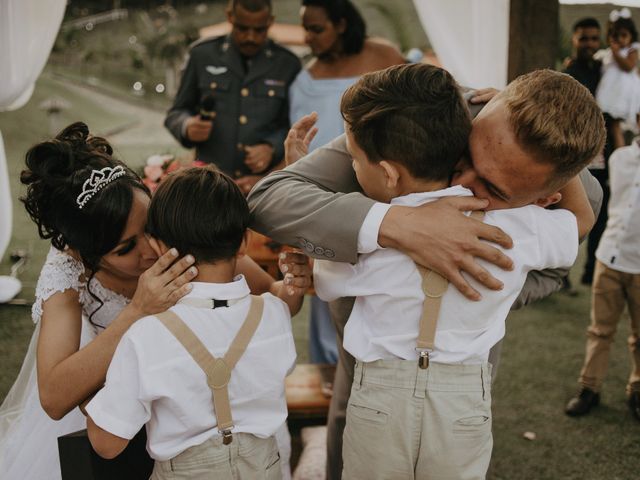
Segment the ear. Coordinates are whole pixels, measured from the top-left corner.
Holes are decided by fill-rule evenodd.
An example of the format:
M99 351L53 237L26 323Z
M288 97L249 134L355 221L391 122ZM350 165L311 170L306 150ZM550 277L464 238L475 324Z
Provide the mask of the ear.
M243 235L243 239L241 244L236 255L236 259L238 259L238 260L246 255L246 253L248 246L248 242L250 233L247 229Z
M149 235L146 235L147 240L149 244L152 249L156 254L159 258L161 256L169 250L163 242Z
M346 30L347 23L345 18L341 18L337 25L336 26L336 30L339 34L343 34Z
M395 189L399 183L400 177L400 172L398 168L394 163L384 160L383 160L378 163L379 167L383 169L385 177L385 185L387 189Z
M535 205L545 208L549 206L557 203L561 200L562 196L561 192L557 192L553 194L539 199L534 202Z
M233 12L231 7L228 7L225 11L226 16L227 20L229 23L233 23L233 16L234 18Z

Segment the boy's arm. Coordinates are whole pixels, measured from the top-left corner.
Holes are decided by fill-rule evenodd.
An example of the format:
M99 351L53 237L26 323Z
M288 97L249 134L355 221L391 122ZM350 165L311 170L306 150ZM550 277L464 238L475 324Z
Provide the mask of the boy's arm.
M575 215L578 227L578 235L579 239L583 239L589 232L595 223L595 215L591 207L585 190L579 177L575 176L567 185L560 190L562 197L556 206L570 211Z
M87 416L87 430L89 439L94 450L102 457L106 459L112 459L119 455L126 447L130 440L120 437L110 433L96 425L90 416Z

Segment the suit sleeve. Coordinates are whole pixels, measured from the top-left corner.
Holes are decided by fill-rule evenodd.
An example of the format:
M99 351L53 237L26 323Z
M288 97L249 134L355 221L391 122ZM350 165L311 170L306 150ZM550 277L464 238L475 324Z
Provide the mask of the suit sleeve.
M312 245L323 249L306 249L306 253L317 258L329 258L316 252L330 250L335 254L330 260L355 263L357 259L357 247L359 230L368 212L375 202L362 194L351 166L351 159L346 150L344 134L327 145L316 150L286 169L272 173L257 184L250 194L248 200L252 215L252 228L282 243L293 245Z
M199 95L197 74L195 62L193 56L189 56L185 69L184 69L179 89L174 101L174 104L168 112L164 122L165 126L174 137L186 148L191 148L195 146L195 143L189 141L183 134L183 125L188 117L195 115L199 99Z
M563 278L569 274L569 268L558 268L556 269L548 269L540 271L531 271L528 275L522 290L519 296L513 304L512 309L518 309L529 304L546 297L561 289L563 282ZM584 169L580 174L580 178L584 187L595 215L597 217L601 209L603 193L602 189L596 179L591 174L588 169Z

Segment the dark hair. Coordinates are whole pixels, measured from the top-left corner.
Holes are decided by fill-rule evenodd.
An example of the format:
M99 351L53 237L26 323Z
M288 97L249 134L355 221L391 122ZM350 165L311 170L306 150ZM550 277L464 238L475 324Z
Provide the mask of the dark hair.
M608 28L607 37L615 37L619 34L621 30L627 30L631 34L631 38L632 42L638 42L638 33L635 24L631 18L620 18L614 22L609 22Z
M599 29L601 28L598 20L592 17L587 17L578 20L574 23L573 28L574 34L578 29L585 28L595 28Z
M261 11L266 8L271 12L272 10L272 5L271 0L229 0L229 9L233 12L235 12L236 7L240 6L244 9L250 12L257 12Z
M466 149L471 126L469 111L459 92L459 87L451 75L443 69L427 64L396 65L381 71L366 74L346 91L341 102L342 115L359 147L365 152L370 162L376 163L382 160L393 160L405 166L414 177L437 181L449 179L457 162Z
M232 258L239 250L248 226L250 216L247 202L239 188L231 178L220 172L213 165L180 170L168 176L160 185L154 194L149 209L146 229L148 233L168 246L176 248L182 254L191 254L199 262L211 263Z
M53 139L36 144L26 154L26 169L21 172L20 182L27 186L26 196L20 197L30 217L37 224L39 236L43 239L50 239L52 245L60 251L68 247L76 251L85 265L91 272L88 284L99 267L101 258L118 245L127 222L133 199L133 190L137 189L149 195L149 191L137 175L124 164L112 157L113 149L105 139L91 136L86 124L78 122L68 126ZM82 192L84 184L94 170L118 166L124 169L125 175L115 179L101 189L80 209L77 202L78 195ZM95 296L88 287L90 294L102 304L102 300Z
M78 252L86 266L92 271L96 271L102 256L112 250L118 243L126 225L133 200L133 190L138 189L148 194L148 190L137 175L124 164L112 157L113 149L104 138L90 136L87 125L77 122L67 127L53 139L33 146L26 154L26 169L21 172L20 182L28 187L26 194L21 200L30 216L38 227L39 236L44 239L50 239L53 246L61 250L68 246ZM114 180L100 190L80 210L76 199L83 189L83 185L94 170L119 165L124 169L125 175Z
M345 30L342 36L343 50L345 54L355 54L360 52L363 48L366 35L366 25L363 18L353 3L349 0L302 0L302 6L311 6L323 8L334 25L338 24L343 18L345 21Z

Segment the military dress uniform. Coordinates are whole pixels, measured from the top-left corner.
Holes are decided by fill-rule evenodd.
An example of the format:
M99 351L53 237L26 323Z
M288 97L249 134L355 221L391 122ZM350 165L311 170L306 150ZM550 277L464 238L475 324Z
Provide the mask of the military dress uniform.
M214 163L224 172L236 178L252 173L245 164L245 147L263 143L271 144L274 153L271 166L277 164L284 155L284 142L289 128L288 115L288 89L301 67L300 60L289 50L269 40L258 54L250 58L243 58L229 36L201 39L192 45L176 98L165 120L165 125L177 140L187 148L196 147L198 159L208 163ZM192 142L187 139L185 123L188 117L198 114L203 99L211 94L215 99L215 115L212 133L205 142Z

